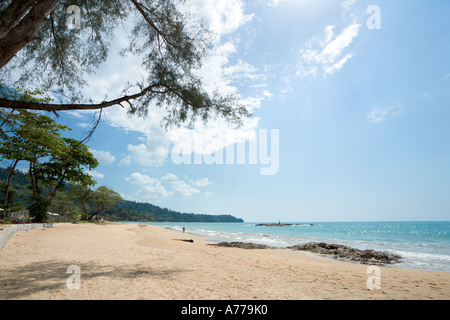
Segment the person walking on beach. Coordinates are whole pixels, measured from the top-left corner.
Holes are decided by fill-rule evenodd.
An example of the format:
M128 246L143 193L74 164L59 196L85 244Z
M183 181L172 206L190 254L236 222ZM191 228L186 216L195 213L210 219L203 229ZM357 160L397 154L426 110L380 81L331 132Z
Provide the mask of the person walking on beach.
M182 228L183 232L184 234L185 232L185 227Z

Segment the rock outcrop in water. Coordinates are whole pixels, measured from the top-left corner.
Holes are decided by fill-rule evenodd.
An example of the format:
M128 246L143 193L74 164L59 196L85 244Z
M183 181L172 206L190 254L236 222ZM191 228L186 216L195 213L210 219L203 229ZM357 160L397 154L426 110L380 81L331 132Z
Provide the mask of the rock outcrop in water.
M380 265L400 263L401 257L387 252L371 250L361 250L342 245L312 242L309 243L288 247L289 249L303 251L308 251L313 253L331 256L337 259L343 259L358 262L362 264Z
M273 227L277 227L294 226L314 226L314 224L284 224L278 223L274 223L272 224L258 224L255 226L260 226Z
M341 259L361 263L359 264L377 265L382 266L382 265L399 263L401 261L401 257L387 252L371 250L361 250L342 245L324 243L312 242L309 243L287 247L286 249L311 252L317 254L331 256L336 259ZM211 246L247 249L276 249L278 248L260 244L239 242L223 242L216 244L211 244Z

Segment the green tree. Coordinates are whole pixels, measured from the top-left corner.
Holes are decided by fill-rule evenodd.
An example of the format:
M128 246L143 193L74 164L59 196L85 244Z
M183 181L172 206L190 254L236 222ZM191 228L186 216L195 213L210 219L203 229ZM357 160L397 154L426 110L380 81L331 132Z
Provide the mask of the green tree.
M3 210L0 215L0 220L1 220L7 217L9 212L12 212L17 211L23 209L23 205L19 202L15 202L14 199L17 194L17 190L10 185L8 185L4 182L0 182L0 191L1 189L5 197L1 200L3 204Z
M16 171L15 171L19 161L23 160L27 157L26 155L25 148L23 148L24 140L15 135L15 130L19 130L19 126L22 124L28 124L28 120L34 114L24 111L11 111L0 109L0 154L2 154L3 159L12 161L12 163L9 167L9 173L7 177L6 182L3 186L4 196L2 204L4 210L3 217L6 216L11 204L13 203L9 196L10 194L11 181ZM51 99L46 93L38 89L24 89L20 87L17 87L13 89L2 86L0 86L0 96L23 101L41 103L48 103Z
M74 199L71 192L58 192L54 199L52 201L49 207L50 212L59 214L60 218L61 219L73 221L74 220L78 220L81 218L82 214L81 208L74 203Z
M6 135L0 142L0 154L4 160L12 161L4 188L5 195L3 201L3 207L6 211L8 208L7 204L10 203L9 196L9 192L12 178L16 171L15 170L20 161L28 161L30 164L37 161L37 159L49 156L52 148L54 144L58 143L57 139L55 135L57 131L65 129L65 127L57 125L52 119L36 114L25 111L21 111L17 114L11 115L9 130L5 131Z
M122 197L116 192L104 186L100 186L95 192L92 198L93 206L95 211L90 215L89 220L93 220L94 219L103 212L111 209L118 203L123 201Z
M20 68L23 73L19 80L22 83L40 83L47 89L56 89L70 101L63 104L47 103L0 98L0 105L6 108L50 111L73 110L102 109L117 105L129 108L130 112L140 115L146 115L151 102L166 110L164 126L191 124L198 119L206 122L211 117L220 116L237 125L241 124L243 119L250 115L246 107L239 103L238 96L207 92L198 71L211 47L212 34L189 15L180 10L185 0L111 0L107 1L93 0L11 0L0 2L0 67L6 80L9 71ZM110 44L118 27L126 25L134 21L130 37L129 45L121 51L122 55L137 55L141 60L146 75L142 80L131 79L124 85L122 94L114 99L93 104L87 96L83 98L80 92L85 84L85 76L95 71L108 57ZM66 10L72 5L76 5L81 10L80 19L81 29L69 28L66 23L71 16Z
M91 212L92 208L91 202L94 194L93 190L86 186L79 185L75 185L70 192L72 198L80 209L81 211L80 219L83 220L88 220L90 212Z
M20 116L15 119L19 121L10 129L8 139L0 141L0 153L5 160L12 160L16 164L20 161L26 161L30 167L28 172L32 194L33 202L28 208L30 214L36 221L40 222L47 219L47 209L59 190L63 188L65 183L79 184L85 186L90 186L96 184L91 176L85 172L96 167L98 163L86 145L79 141L61 136L61 132L69 128L56 123L56 121L47 116L30 112L20 111ZM11 184L11 173L8 177L7 186ZM5 190L5 202L7 195Z
M30 162L30 168L29 173L35 202L29 208L30 215L34 217L37 221L43 221L47 219L47 211L51 202L59 190L64 188L65 183L69 183L85 187L92 186L96 183L86 171L97 167L99 163L94 157L86 145L76 140L69 138L62 138L62 142L53 145L49 160L42 163L37 158ZM40 186L45 186L51 188L45 197Z

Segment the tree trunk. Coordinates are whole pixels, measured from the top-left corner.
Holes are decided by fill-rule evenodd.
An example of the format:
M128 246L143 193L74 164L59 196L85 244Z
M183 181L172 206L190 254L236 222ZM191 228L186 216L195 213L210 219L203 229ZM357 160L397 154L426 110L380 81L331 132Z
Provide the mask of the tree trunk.
M57 192L61 187L66 177L67 169L66 169L63 174L58 183L53 189L48 199L48 206L46 207L46 211L47 210L53 200L56 195Z
M37 1L15 0L3 11L0 20L0 69L4 67L15 55L29 43L37 39L37 34L42 25L46 22L48 17L60 0L43 0Z
M11 183L13 175L14 175L15 169L17 165L20 160L15 160L10 172L7 178L6 186L4 191L5 195L3 206L4 212L3 217L7 216L6 215L8 199L9 192L10 186L11 188Z
M33 195L37 202L38 200L40 197L40 190L39 188L37 179L35 177L34 171L34 167L33 162L30 162L29 169L30 180L32 189Z
M25 15L33 6L33 2L29 0L13 0L9 6L4 9L1 13L0 20L0 39L6 36L14 27L18 25L21 20Z
M88 221L92 221L96 216L105 211L109 209L107 208L101 208L103 209L98 210L89 216Z

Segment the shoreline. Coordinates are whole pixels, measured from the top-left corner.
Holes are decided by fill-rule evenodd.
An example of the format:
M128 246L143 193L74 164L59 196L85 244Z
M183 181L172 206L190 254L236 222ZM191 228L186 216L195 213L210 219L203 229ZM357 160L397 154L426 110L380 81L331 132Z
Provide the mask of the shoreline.
M240 228L229 230L218 228L214 228L210 229L206 226L196 226L194 222L193 230L187 225L188 232L197 235L202 236L217 243L224 242L233 242L254 243L258 245L265 245L284 249L301 245L314 244L321 244L342 247L347 247L350 251L372 251L378 253L384 253L390 256L394 257L395 263L383 263L390 267L403 269L442 272L450 273L450 266L449 261L445 259L447 251L441 252L434 238L424 244L415 242L415 239L401 239L400 242L396 240L392 242L387 239L374 240L373 238L365 238L365 234L360 234L361 238L351 237L336 237L328 238L325 234L321 234L314 232L309 232L309 227L304 235L302 230L303 237L292 234L282 232L266 233L263 228L258 229L254 228L250 231ZM330 224L332 229L336 223L305 223L289 222L289 226L326 227ZM170 230L181 231L181 226L184 223L170 223L164 226ZM390 222L389 221L385 224L408 223L437 223L433 221L417 222L404 221L406 222L397 221ZM271 224L257 222L245 223L250 226L266 226ZM339 252L330 252L332 257L339 258ZM290 229L285 224L286 228L279 228L276 223L274 229ZM354 222L357 224L372 223L370 222ZM358 256L354 256L358 259L348 259L351 260L361 260ZM352 258L343 254L344 258ZM195 230L198 228L207 230ZM324 250L317 248L319 252ZM376 224L384 222L377 221ZM349 229L345 229L344 232L349 231Z
M103 225L77 224L59 225L52 228L21 232L12 238L0 252L0 299L89 300L240 300L407 300L450 300L450 273L412 270L389 267L380 267L381 289L369 290L367 284L369 266L320 256L307 252L273 249L249 250L234 248L215 247L203 237L169 230L162 226L135 224L110 223ZM66 283L71 276L67 271L69 266L78 266L80 270L80 289L71 290ZM194 240L189 242L175 240Z

